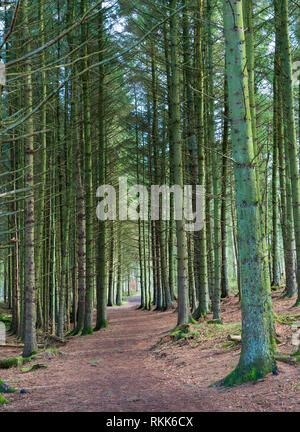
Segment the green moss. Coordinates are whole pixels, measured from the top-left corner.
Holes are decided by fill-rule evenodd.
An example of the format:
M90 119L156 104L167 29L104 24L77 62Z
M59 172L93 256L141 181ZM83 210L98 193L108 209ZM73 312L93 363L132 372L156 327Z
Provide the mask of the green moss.
M240 342L238 341L230 341L223 344L223 346L224 348L229 349L234 347L238 345L239 345Z
M295 352L291 354L293 355L290 355L294 358L295 358L297 364L300 365L300 352L298 351Z
M300 319L300 314L294 315L290 314L288 315L277 315L275 318L276 322L281 323L279 324L291 326L292 325L297 321Z
M7 404L10 402L1 395L0 396L0 406L5 405L3 404Z
M82 333L82 328L75 328L75 329L71 331L71 332L66 335L67 337L70 336L74 336L81 335Z
M66 337L70 337L74 336L79 335L81 334L82 330L81 328L76 328L74 329L68 333L67 332Z
M214 321L209 325L207 325L207 320L199 323L175 328L170 335L173 338L177 340L184 338L185 339L194 339L196 342L201 341L201 342L216 339L218 339L221 343L223 338L225 344L228 334L232 334L241 335L241 322L222 324L218 322Z
M49 368L46 365L42 364L36 364L34 365L30 368L26 368L22 369L22 372L27 373L27 372L31 372L35 370Z
M283 361L283 362L288 360L292 357L285 355L287 356L278 356L277 355L276 360Z
M277 351L277 345L281 343L281 342L278 338L274 337L271 337L270 340L271 349L272 349L274 355Z
M82 336L87 335L93 334L93 329L91 328L87 329L83 329L82 333L81 334Z
M11 358L7 358L0 360L0 369L8 369L14 367L22 366L22 365L31 361L33 359L30 357L26 358L20 357L13 357Z
M108 320L104 321L99 325L94 328L94 331L98 331L104 328L107 328L108 326L108 321L106 321Z
M178 340L185 336L188 333L189 329L189 325L181 325L183 326L179 326L175 327L173 331L170 336L175 339Z
M217 324L221 325L223 324L221 319L215 319L211 320L209 320L208 319L207 324Z
M61 353L57 347L53 346L51 346L46 349L44 353L46 357L57 357L61 355Z
M280 356L276 356L276 360L289 364L294 365L300 365L300 354L298 353L294 353L290 355Z
M240 368L237 368L234 370L232 372L219 382L218 381L217 385L227 387L231 387L235 385L239 385L243 383L256 381L259 379L264 378L269 371L263 370L253 367L251 368L250 368L245 371L240 370Z
M191 329L190 325L184 325L176 327L170 335L172 338L176 340L185 339L185 340L194 338L199 336L199 332L197 330Z
M271 286L271 290L273 291L277 291L283 288L285 286Z

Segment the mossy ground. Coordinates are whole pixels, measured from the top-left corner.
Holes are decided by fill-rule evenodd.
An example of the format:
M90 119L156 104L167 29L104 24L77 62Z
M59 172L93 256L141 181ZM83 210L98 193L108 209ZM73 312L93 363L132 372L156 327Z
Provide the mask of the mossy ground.
M193 320L194 321L185 326L176 327L169 336L175 341L178 341L182 339L196 343L203 343L212 340L217 340L224 347L225 342L227 349L238 344L235 342L228 345L227 339L230 334L239 335L241 334L241 322L223 324L218 321L214 320L208 321L204 321L197 323Z
M176 327L170 335L172 339L178 340L183 339L187 340L198 336L198 332L197 331L192 329L190 325L185 325L187 326L182 326Z
M75 329L71 331L68 333L67 333L66 337L78 336L82 334L82 329L75 328Z
M273 291L277 291L282 289L285 288L285 285L277 286L273 285L275 286L271 286L271 290Z
M81 333L81 337L82 336L93 334L94 330L91 328L87 329L83 329Z
M276 360L289 364L300 366L300 352L298 351L296 352L295 352L290 355L286 355L276 356Z
M61 354L60 349L54 346L49 346L43 353L44 357L51 358L55 357L59 357Z
M33 358L32 356L27 358L24 358L20 356L16 357L7 358L0 360L0 369L8 369L10 368L22 366L26 363L30 362Z
M296 322L300 320L300 314L294 314L296 315L290 314L286 315L276 315L275 317L275 321L283 325L286 325L291 326Z
M192 315L194 320L199 321L197 320L204 319L206 317L207 313L208 312L204 313L199 309L199 306L193 313Z
M300 353L297 353L297 355L293 354L295 355L293 355L296 360L297 365L300 365Z
M94 331L98 331L100 330L108 327L108 321L103 321L102 323L94 328Z
M223 379L216 384L215 385L219 386L230 387L248 382L254 382L265 377L267 373L272 372L273 367L270 368L266 367L260 368L254 367L243 369L238 366L238 367L229 374Z
M7 404L10 402L6 399L1 395L0 396L0 406L6 404Z
M37 364L33 365L33 366L29 368L24 368L20 370L24 373L26 373L31 372L36 370L48 368L49 367L43 364Z
M211 319L213 320L209 320L208 319L207 324L216 324L221 325L223 324L221 319Z
M4 322L6 326L10 326L12 322L12 317L7 315L0 315L0 322Z

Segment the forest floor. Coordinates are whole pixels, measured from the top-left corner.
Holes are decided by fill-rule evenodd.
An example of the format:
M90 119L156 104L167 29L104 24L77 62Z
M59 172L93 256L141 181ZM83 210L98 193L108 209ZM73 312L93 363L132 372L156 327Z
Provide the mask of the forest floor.
M228 389L209 386L228 374L235 366L239 358L240 344L229 343L227 336L240 333L240 309L237 297L231 297L222 302L223 325L201 323L194 327L194 332L189 340L181 339L177 341L169 335L176 324L176 314L173 310L162 313L137 310L139 298L133 296L125 306L109 308L109 327L92 335L75 337L66 345L60 348L60 355L55 357L47 356L34 360L31 364L43 363L48 369L39 369L29 372L22 367L0 371L0 378L6 383L18 389L26 389L26 394L15 393L6 395L11 404L0 407L0 412L11 411L60 411L144 412L197 411L300 411L300 365L278 362L279 376L271 374L254 384L250 383ZM287 300L280 297L281 291L273 292L274 308L280 318L276 325L276 329L280 342L278 349L281 354L292 353L296 349L291 345L292 327L285 324L300 315L300 307L292 308L295 299ZM12 348L1 348L0 358L21 354L18 350Z

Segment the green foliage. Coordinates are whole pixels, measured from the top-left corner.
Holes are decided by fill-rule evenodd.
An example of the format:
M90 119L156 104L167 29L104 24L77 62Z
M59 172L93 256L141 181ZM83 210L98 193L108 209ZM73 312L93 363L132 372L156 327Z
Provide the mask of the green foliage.
M30 368L24 368L20 370L24 373L26 373L31 372L35 370L41 369L45 369L49 367L43 364L36 364L34 365Z
M10 326L12 322L12 317L10 316L4 315L0 315L0 322L6 323L5 324Z

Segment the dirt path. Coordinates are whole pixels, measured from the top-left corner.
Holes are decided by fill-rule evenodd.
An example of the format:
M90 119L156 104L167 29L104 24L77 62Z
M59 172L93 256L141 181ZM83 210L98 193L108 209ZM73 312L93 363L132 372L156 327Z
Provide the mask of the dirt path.
M151 369L145 364L145 360L149 355L149 348L170 330L170 319L165 322L166 315L151 312L137 311L139 297L129 298L129 303L120 308L114 307L109 309L109 328L89 336L75 338L66 347L62 348L63 357L51 359L48 363L48 369L42 369L26 374L19 372L16 378L16 370L3 371L1 378L6 382L12 383L19 388L25 388L29 393L25 395L16 394L10 397L13 403L0 410L7 411L138 411L165 411L174 409L174 403L177 409L186 409L189 396L180 391L175 394L173 383L166 379L163 373L155 368ZM194 400L189 402L190 410L197 410ZM177 317L171 312L169 316L175 325ZM100 362L91 364L88 362Z
M156 343L176 325L176 314L172 311L161 313L136 310L138 298L130 298L130 302L120 308L114 307L109 309L109 328L88 336L75 338L66 346L62 348L62 356L43 361L49 368L27 373L14 369L1 372L1 379L19 389L27 389L27 395L16 394L10 395L11 405L0 408L0 411L102 411L106 412L147 411L233 411L250 410L258 411L279 410L300 410L299 389L291 391L289 384L293 384L293 376L299 384L299 373L295 367L284 364L280 366L280 378L271 376L255 385L247 384L228 391L208 387L213 381L231 371L238 359L238 353L226 353L222 356L215 354L215 350L203 351L203 346L195 349L180 347L153 352L150 348Z

